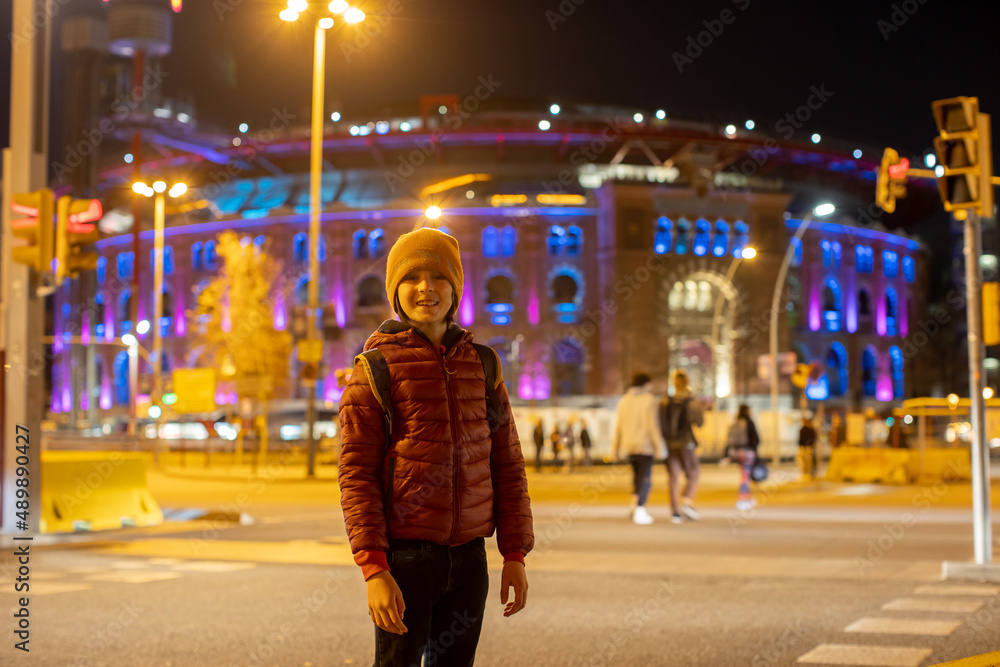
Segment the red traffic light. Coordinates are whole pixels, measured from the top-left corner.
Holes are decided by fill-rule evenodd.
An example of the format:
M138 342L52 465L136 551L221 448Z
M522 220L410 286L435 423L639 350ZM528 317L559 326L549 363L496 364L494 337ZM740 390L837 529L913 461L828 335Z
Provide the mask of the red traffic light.
M891 178L896 179L905 179L910 166L909 158L901 158L899 163L888 166L888 172Z

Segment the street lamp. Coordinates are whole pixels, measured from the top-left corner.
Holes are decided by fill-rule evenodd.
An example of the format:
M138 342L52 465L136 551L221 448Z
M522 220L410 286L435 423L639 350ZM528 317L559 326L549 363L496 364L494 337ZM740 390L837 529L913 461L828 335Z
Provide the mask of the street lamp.
M173 198L180 197L188 191L185 183L174 183L169 189L166 182L159 180L150 186L142 182L133 183L132 189L135 193L154 198L154 273L153 342L152 363L154 375L154 385L153 394L159 402L162 396L162 338L161 333L163 274L165 203L166 196Z
M770 375L770 405L772 425L772 435L774 442L774 454L771 462L777 464L780 460L780 422L778 414L778 311L781 292L785 282L790 264L795 252L795 245L790 242L787 247L776 280L772 297L769 327L769 346L771 370ZM835 205L828 203L822 203L815 207L813 213L817 216L824 216L832 214L836 209ZM815 220L807 218L802 220L794 236L801 243L802 238L809 226Z
M315 323L315 316L318 309L320 212L321 206L322 148L324 114L323 110L325 71L325 31L334 27L334 17L327 16L318 18L315 26L312 101L310 175L309 273L306 340L313 341L318 339ZM307 477L315 477L316 440L314 435L316 387L316 379L303 379L304 383L310 388L306 409L308 456ZM334 0L328 4L329 13L342 18L347 24L356 24L364 20L365 14L359 9L351 7L346 0ZM279 18L287 22L295 21L310 8L307 0L288 0L287 7L279 13Z
M712 422L713 444L717 445L718 437L718 401L720 397L719 386L719 367L720 347L725 347L727 358L731 357L728 346L720 346L720 322L722 308L726 298L724 293L721 289L716 301L714 315L712 322L711 346L713 371L712 410ZM724 279L726 284L730 283L737 269L743 260L751 260L758 254L753 247L745 247L741 251L739 256L733 258ZM727 367L727 372L731 373L731 362ZM731 384L728 392L727 390L726 397L731 393Z

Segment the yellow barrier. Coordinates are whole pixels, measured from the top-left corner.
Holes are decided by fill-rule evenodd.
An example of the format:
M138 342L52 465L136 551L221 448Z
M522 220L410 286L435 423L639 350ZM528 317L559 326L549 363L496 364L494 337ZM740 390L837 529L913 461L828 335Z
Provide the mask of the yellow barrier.
M46 451L41 453L42 473L42 501L41 532L46 533L115 529L125 526L142 526L163 523L163 514L147 487L146 466L149 456L137 453L109 452L80 452Z
M996 667L1000 666L1000 651L982 655L954 661L950 661L946 663L940 663L931 667Z
M828 481L865 483L878 482L889 484L905 484L911 481L966 480L971 478L969 451L963 448L930 448L923 450L884 448L839 447L833 450L826 475Z
M888 484L906 484L909 480L908 470L909 456L908 450L852 447L838 447L833 450L825 478L830 481L866 483L877 482Z

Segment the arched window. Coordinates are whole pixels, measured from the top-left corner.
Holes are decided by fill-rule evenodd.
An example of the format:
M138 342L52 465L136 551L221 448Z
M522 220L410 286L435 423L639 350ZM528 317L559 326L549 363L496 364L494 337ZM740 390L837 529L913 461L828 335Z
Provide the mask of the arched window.
M385 304L385 289L383 281L373 276L366 276L359 284L357 290L357 307L362 308L381 306Z
M742 257L742 253L743 249L749 246L749 229L747 224L742 221L736 221L733 226L734 233L733 254L734 257Z
M482 233L482 251L484 257L497 257L499 253L499 232L494 226L487 226Z
M566 232L564 228L555 225L550 227L548 241L547 239L548 252L550 256L554 256L559 255L566 241Z
M832 258L833 258L831 245L829 241L825 239L821 241L821 245L823 264L824 267L830 267L832 264Z
M126 289L119 296L116 315L116 319L120 324L121 334L128 333L131 329L132 325L131 318L131 291Z
M581 394L585 391L583 369L585 358L584 347L574 338L566 338L557 342L553 348L553 372L556 394L562 396Z
M868 246L859 245L855 247L856 259L856 271L859 273L871 273L873 270L873 258L874 256L872 248Z
M504 257L512 257L515 255L517 243L517 231L515 227L509 225L504 227L501 233L501 255Z
M713 291L711 283L704 281L699 281L698 286L698 292L697 311L706 312L712 308L714 304L713 295Z
M696 224L696 232L693 244L693 254L697 256L703 256L707 254L711 242L710 239L711 225L706 219L699 219Z
M686 219L682 218L677 222L677 235L675 245L675 252L680 255L684 255L688 252L690 241L690 224Z
M868 291L863 288L858 290L858 314L861 316L870 316L871 314L870 300Z
M905 255L902 259L902 266L904 278L906 282L911 283L915 282L915 260L911 257Z
M117 272L119 279L129 279L133 276L134 260L134 254L130 252L126 253L119 253L116 258L117 268Z
M103 286L106 281L106 275L107 259L104 257L99 257L97 263L96 272L97 270L97 280L99 286Z
M165 246L163 250L163 271L165 276L169 276L173 274L174 270L174 264L171 246ZM151 271L155 266L156 251L154 249L150 251L150 263Z
M352 247L353 257L356 259L364 259L368 258L368 233L364 230L358 230L353 234L352 241Z
M895 336L898 332L898 306L897 295L894 289L890 287L886 289L885 301L886 299L886 334L890 336Z
M904 359L900 348L897 345L890 347L890 357L893 392L893 398L903 400L905 391Z
M103 291L98 291L95 296L95 303L97 306L97 311L95 314L96 323L94 329L95 335L99 337L103 337L105 332L105 323L108 315L105 294Z
M831 396L843 396L847 393L848 387L848 359L846 349L840 342L834 342L827 354L827 377Z
M668 295L668 305L671 310L679 310L683 307L684 291L684 284L679 281L674 283Z
M578 288L576 280L570 275L563 274L558 276L553 280L552 285L553 299L556 304L574 303L577 295Z
M123 350L115 356L113 364L113 369L115 392L115 402L120 405L128 405L130 392L129 389L129 361L128 352Z
M831 243L832 258L833 262L833 267L839 269L842 263L842 245L838 242L835 241Z
M567 231L566 244L566 254L569 256L579 256L582 247L583 235L581 228L574 226L570 226Z
M385 247L384 230L379 228L372 231L369 235L369 258L381 258L385 253Z
M487 293L486 304L513 304L513 284L507 276L503 275L495 275L488 280L486 287Z
M164 285L162 291L162 316L160 320L161 332L161 337L167 337L169 334L169 330L172 322L173 302L172 294L168 286Z
M295 290L295 301L296 305L306 305L309 299L308 295L310 279L308 275L303 275L296 281Z
M294 236L293 241L293 262L298 263L305 263L308 258L308 241L306 233L299 233Z
M896 252L885 250L882 254L884 275L888 278L895 278L898 274L898 256Z
M194 242L191 247L191 266L193 271L199 271L203 269L202 249L203 247L201 242Z
M793 236L790 240L790 244L793 248L793 254L790 263L790 267L799 267L802 263L803 255L801 239L798 237Z
M267 242L267 238L263 235L258 235L253 242L256 247L260 248L264 246Z
M713 256L721 258L727 254L728 246L729 225L724 220L718 220L715 224L715 233L712 248L712 252Z
M698 288L697 283L692 280L689 280L684 282L684 310L695 310L698 302Z
M823 316L826 330L833 332L840 331L841 327L842 313L842 296L840 287L836 280L832 278L828 278L823 293Z
M657 222L657 229L654 238L654 252L657 254L666 254L670 252L672 247L673 223L668 217L660 217Z
M204 246L204 267L208 270L216 270L217 268L216 241L207 241Z
M875 397L877 385L877 353L874 347L868 345L864 351L862 357L862 383L863 395L867 397Z

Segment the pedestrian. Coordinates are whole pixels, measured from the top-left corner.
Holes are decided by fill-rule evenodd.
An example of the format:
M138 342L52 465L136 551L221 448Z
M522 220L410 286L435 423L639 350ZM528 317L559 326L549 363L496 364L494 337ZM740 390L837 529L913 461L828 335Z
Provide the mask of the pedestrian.
M582 464L586 467L590 467L593 463L590 452L592 444L586 422L581 419L580 426L580 442L583 455Z
M807 412L803 414L802 424L799 434L799 443L798 456L802 478L814 479L816 474L816 450L817 434L813 422L813 416L811 412Z
M664 438L667 444L668 452L666 463L669 481L669 490L672 513L672 523L683 523L685 515L689 520L696 520L700 517L694 508L694 500L700 474L700 465L696 451L698 445L693 430L694 426L702 426L704 422L703 406L692 396L687 375L683 370L677 370L674 375L673 382L675 391L673 396L665 398L661 404L660 423ZM685 477L685 484L682 498L679 484L681 471Z
M375 626L375 666L434 664L473 665L484 617L489 584L485 540L495 532L503 563L499 592L506 618L525 608L528 585L523 561L534 541L524 462L507 393L496 358L494 389L487 386L487 352L473 346L471 334L452 321L464 287L458 241L439 230L424 228L402 235L388 254L386 284L388 299L400 321L387 320L366 340L365 351L379 350L389 371L377 377L368 356L359 357L341 401L340 418L343 440L339 471L342 505L352 551L366 581L369 614ZM384 408L390 392L380 392L385 375L391 384L391 411ZM514 599L508 603L509 588L514 588Z
M741 476L738 493L737 510L748 510L756 505L756 500L751 497L750 486L752 470L758 456L759 436L757 429L750 415L750 407L744 404L739 406L737 417L727 433L727 445L724 458L720 462L721 467L727 465L731 460L735 460L740 466Z
M618 461L622 454L627 455L633 471L633 484L634 492L632 518L637 525L648 525L654 522L645 506L651 489L651 475L654 457L664 455L665 445L657 420L657 399L651 390L651 377L644 373L636 373L632 379L631 386L619 402L613 442L613 458Z
M562 434L556 421L553 426L553 430L550 436L550 445L553 455L552 463L558 468L562 466L562 462L561 453L562 449L561 444Z
M843 440L843 423L839 412L835 412L832 417L831 422L829 437L831 448L835 448L841 445Z
M575 445L576 443L573 431L573 421L571 418L567 423L565 428L562 433L561 441L566 452L567 456L567 464L569 472L573 470L575 454Z
M535 424L533 432L533 438L536 454L534 463L534 467L537 472L541 472L542 466L545 440L543 423L541 417L535 418Z

